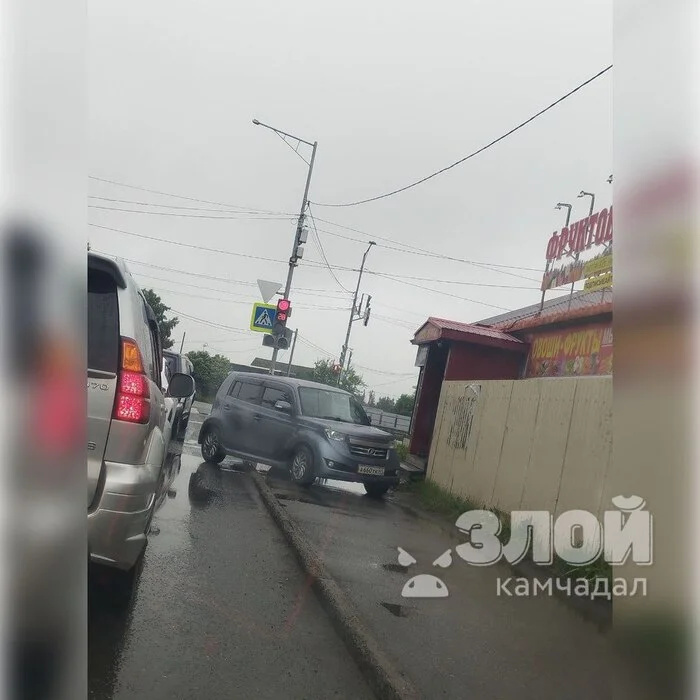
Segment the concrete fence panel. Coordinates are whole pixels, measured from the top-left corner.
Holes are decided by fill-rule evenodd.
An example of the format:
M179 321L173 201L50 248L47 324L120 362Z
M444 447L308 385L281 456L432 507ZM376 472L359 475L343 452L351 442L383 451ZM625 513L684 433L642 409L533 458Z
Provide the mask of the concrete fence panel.
M548 510L556 514L572 508L583 508L599 515L608 505L603 501L609 491L612 445L612 377L587 377L501 381L467 382L445 382L440 398L428 467L428 477L451 492L466 497L478 504L508 512L515 510Z

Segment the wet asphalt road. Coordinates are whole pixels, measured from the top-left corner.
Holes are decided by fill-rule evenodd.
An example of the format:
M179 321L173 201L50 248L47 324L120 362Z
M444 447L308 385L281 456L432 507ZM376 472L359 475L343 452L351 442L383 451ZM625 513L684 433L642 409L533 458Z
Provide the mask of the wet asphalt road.
M89 697L95 700L183 700L229 698L289 699L340 698L356 700L374 697L315 598L294 557L264 507L249 476L236 470L227 458L222 470L202 463L195 438L203 416L192 414L182 455L180 474L174 479L171 495L156 514L137 593L126 614L114 609L102 590L92 585L89 607Z

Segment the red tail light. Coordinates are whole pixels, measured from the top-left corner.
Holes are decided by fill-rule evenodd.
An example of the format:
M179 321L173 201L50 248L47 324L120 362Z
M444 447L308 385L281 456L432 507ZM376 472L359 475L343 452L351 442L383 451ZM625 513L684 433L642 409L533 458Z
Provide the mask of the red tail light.
M127 338L121 338L120 366L114 410L114 419L136 423L148 423L150 416L149 384L144 369L141 354L137 344L134 340Z

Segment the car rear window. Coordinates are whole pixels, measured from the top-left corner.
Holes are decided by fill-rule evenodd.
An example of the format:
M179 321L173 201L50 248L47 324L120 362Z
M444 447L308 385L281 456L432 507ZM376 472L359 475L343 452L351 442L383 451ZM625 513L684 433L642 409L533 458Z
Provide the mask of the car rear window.
M107 273L88 268L88 368L111 372L116 372L118 368L119 356L119 314L116 283Z

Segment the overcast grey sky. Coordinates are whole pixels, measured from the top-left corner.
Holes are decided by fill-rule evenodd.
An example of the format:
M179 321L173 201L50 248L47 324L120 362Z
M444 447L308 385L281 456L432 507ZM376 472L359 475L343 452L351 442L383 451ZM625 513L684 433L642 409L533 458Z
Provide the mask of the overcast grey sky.
M236 3L223 0L92 0L89 4L90 50L90 175L239 208L289 213L287 217L263 218L241 213L219 221L201 217L219 215L199 209L150 207L146 210L190 215L172 216L90 208L89 222L155 238L222 250L217 254L90 226L88 235L94 249L127 258L142 287L154 287L169 306L191 317L237 329L247 329L258 278L284 282L287 264L243 257L249 255L281 261L288 259L307 167L275 134L250 123L255 118L319 144L309 199L319 203L349 202L392 190L457 160L513 127L612 62L612 1L579 3L548 0L461 1L421 3L392 0L335 3L324 0ZM589 199L575 199L581 188L597 194L598 209L612 202L612 79L610 72L527 127L468 162L416 188L385 200L350 208L312 207L330 265L357 268L371 235L481 263L529 267L496 270L376 247L368 258L367 270L402 277L402 282L368 273L361 290L373 296L370 326L353 325L353 362L377 396L409 392L417 379L411 335L429 315L471 322L536 302L548 237L563 225L564 213L552 209L558 200L574 203L574 217L586 215ZM304 260L294 275L292 326L301 332L294 362L311 364L326 352L339 357L351 301L326 268L304 264L322 259L310 237ZM244 363L270 355L257 333L226 330L182 317L175 335L187 332L185 350L207 348ZM144 210L132 201L200 208L215 207L90 180L91 206ZM342 286L354 289L356 272L335 271Z

